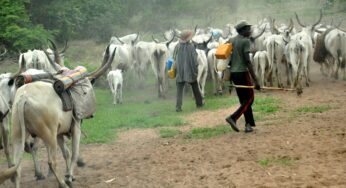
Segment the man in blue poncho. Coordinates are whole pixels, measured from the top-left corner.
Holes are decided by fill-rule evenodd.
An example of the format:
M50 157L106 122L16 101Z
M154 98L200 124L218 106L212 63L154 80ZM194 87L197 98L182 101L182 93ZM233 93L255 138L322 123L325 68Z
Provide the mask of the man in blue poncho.
M178 112L182 111L182 107L183 91L185 83L189 83L191 85L194 96L195 97L196 105L198 108L203 106L203 99L200 91L198 85L197 79L198 69L197 54L196 50L194 46L190 41L193 35L193 32L189 30L185 30L181 33L179 43L174 50L176 71L177 98L176 99L176 111Z

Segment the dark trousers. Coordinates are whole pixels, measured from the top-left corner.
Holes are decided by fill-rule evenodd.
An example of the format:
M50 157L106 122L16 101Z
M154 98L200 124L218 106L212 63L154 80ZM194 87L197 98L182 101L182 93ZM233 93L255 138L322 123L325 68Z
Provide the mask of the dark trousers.
M183 93L186 82L176 82L177 90L176 107L176 109L181 109L182 105ZM196 106L198 107L203 105L203 101L200 90L199 89L197 81L196 82L190 83L189 84L191 85L194 97L196 101Z
M250 126L255 126L255 123L253 115L252 107L251 107L254 100L254 90L250 88L236 88L237 95L240 103L240 107L231 115L231 117L235 122L240 118L242 114L244 114L245 120L246 123L252 125ZM252 81L249 72L241 72L237 73L231 73L231 79L234 85L242 85L253 86Z

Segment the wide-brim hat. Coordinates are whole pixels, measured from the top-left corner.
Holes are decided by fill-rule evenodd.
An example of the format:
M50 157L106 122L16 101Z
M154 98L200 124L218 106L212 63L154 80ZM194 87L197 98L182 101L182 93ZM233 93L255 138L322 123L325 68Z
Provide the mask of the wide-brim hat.
M237 30L239 30L244 27L247 26L251 26L251 24L249 24L246 20L242 20L240 21L236 24L234 28Z
M180 35L179 37L180 41L180 42L185 43L191 40L193 36L193 31L189 30L183 30Z

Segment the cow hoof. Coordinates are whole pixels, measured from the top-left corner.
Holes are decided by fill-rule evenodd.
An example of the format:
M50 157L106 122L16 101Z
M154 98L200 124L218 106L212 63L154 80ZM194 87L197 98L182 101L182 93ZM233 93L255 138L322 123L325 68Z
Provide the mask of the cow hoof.
M77 166L80 167L84 167L86 164L84 161L80 160L77 161Z
M74 181L74 178L72 176L66 175L65 178L65 183L66 183L68 187L72 188L72 181Z
M3 148L3 147L0 143L0 150L4 149Z
M36 181L43 180L45 179L45 176L40 173L37 174L39 175L35 175L36 179Z
M72 184L71 186L67 185L67 183L64 184L66 185L59 185L59 188L72 188Z

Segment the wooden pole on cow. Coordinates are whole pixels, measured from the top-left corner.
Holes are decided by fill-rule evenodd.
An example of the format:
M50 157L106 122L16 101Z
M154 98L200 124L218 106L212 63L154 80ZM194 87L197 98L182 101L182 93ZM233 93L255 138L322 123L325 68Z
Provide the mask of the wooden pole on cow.
M302 88L290 89L292 88L287 88L271 87L267 87L263 86L262 88L261 86L261 89L266 90L271 90L286 91L296 91L297 95L300 96L303 92ZM255 86L239 85L238 85L233 84L229 86L232 87L237 88L254 89L255 87Z

